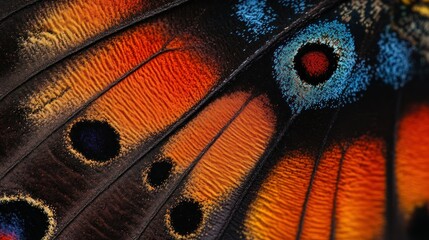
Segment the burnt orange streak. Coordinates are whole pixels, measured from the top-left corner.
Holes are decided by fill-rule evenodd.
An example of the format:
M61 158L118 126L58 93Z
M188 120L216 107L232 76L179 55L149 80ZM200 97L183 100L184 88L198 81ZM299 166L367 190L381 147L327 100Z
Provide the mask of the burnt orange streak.
M201 100L217 82L219 78L217 64L196 49L182 49L163 54L157 57L118 84L91 105L81 118L101 120L108 121L119 133L121 138L122 154L146 141L174 123Z
M232 94L222 97L211 104L206 108L192 121L182 130L176 135L172 137L169 141L162 149L162 156L170 158L175 164L175 172L183 172L197 157L215 136L231 119L238 111L250 96L250 93L242 92L236 92Z
M384 143L378 139L367 137L363 137L351 143L346 152L343 164L338 187L335 235L337 239L357 239L362 240L381 239L384 227L385 207L385 168Z
M48 76L43 80L45 84L40 84L37 90L30 96L23 101L23 106L29 110L27 116L31 120L39 124L52 124L53 120L63 114L65 110L74 111L86 102L97 93L102 90L136 66L140 64L160 50L167 41L169 35L164 24L160 22L155 22L150 24L140 26L127 31L79 55L68 60L63 64L57 65L50 71Z
M379 140L363 137L351 143L344 156L337 197L336 222L335 235L336 239L377 239L381 237L384 221L384 167L383 144ZM245 227L244 234L249 239L295 239L305 197L313 168L314 157L298 151L288 153L274 168L262 185L249 209L244 222ZM342 149L341 144L329 147L322 156L314 180L307 206L301 239L330 239L331 221L337 176L342 155Z
M295 239L305 197L311 176L313 167L314 160L314 156L298 151L288 152L273 169L268 177L262 184L255 199L251 205L244 221L245 228L244 233L247 239Z
M275 131L276 121L275 115L269 102L266 96L264 95L252 100L207 151L199 161L191 173L185 185L183 197L193 199L201 203L205 208L210 209L218 208L223 200L227 199L233 191L239 187L257 163L265 151L271 138Z
M398 131L398 138L396 148L396 176L399 201L399 206L406 220L408 221L415 207L420 207L429 202L429 115L429 104L414 105L409 112L400 120Z
M22 38L20 56L23 59L31 59L36 62L40 57L53 57L61 54L84 43L84 41L93 38L98 35L119 24L121 20L129 19L136 14L151 10L152 5L150 1L138 0L94 0L90 1L82 0L61 0L57 1L50 1L41 4L34 12L38 13L32 18L28 20L27 27L21 31L26 33L26 37Z
M329 239L331 228L331 221L336 185L338 172L342 155L342 150L340 146L336 145L336 146L331 147L325 151L320 161L316 172L311 191L307 204L306 215L305 215L301 239L309 239L313 240L320 239Z

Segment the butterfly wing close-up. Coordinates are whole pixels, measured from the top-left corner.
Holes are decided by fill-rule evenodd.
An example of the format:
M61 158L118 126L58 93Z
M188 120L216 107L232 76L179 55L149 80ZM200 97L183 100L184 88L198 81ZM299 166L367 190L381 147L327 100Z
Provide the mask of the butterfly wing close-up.
M429 239L429 1L425 0L199 0L0 0L0 240L78 239L225 239L334 240Z

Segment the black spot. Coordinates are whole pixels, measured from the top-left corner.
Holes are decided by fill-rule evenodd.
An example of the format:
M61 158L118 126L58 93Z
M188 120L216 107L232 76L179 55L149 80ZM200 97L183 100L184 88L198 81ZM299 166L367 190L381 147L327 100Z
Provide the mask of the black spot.
M407 231L409 236L410 240L425 240L429 239L429 209L427 204L423 206L416 208L413 213L409 222Z
M201 205L199 203L192 200L186 200L181 202L170 210L170 217L171 225L173 229L177 234L185 236L195 232L200 225L203 219L203 214Z
M84 120L76 123L72 126L70 133L70 137L73 148L79 152L88 159L103 162L115 157L119 154L120 148L119 138L119 134L106 122L94 120Z
M167 159L165 160L153 163L151 167L148 172L148 182L151 186L156 187L157 187L163 184L169 177L173 166L171 160Z
M322 44L310 43L312 44L307 44L300 48L294 58L294 66L297 73L301 80L309 84L313 85L317 85L325 82L331 78L337 67L338 61L338 56L334 53L334 49L328 45ZM303 56L308 56L308 54L313 52L322 53L327 60L327 66L326 68L319 66L323 71L316 75L310 73L306 67L303 60Z
M16 235L19 239L38 240L42 239L45 235L49 227L49 219L47 215L43 210L33 206L28 203L24 201L13 201L13 202L0 203L0 235L3 234L8 235L6 234Z

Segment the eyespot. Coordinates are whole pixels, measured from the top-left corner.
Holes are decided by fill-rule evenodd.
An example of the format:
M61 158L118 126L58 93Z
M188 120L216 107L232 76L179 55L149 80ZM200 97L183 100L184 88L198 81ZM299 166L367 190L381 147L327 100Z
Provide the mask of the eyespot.
M404 86L406 82L410 79L410 72L412 68L412 50L411 45L407 42L403 40L399 39L398 35L392 31L390 27L387 27L385 31L381 35L380 39L378 42L379 52L377 56L377 66L376 73L377 77L387 84L391 85L394 89L398 89Z
M146 180L150 187L156 188L159 187L165 183L170 176L173 170L173 164L171 159L167 158L160 161L155 162L151 165L146 173Z
M323 83L327 81L332 75L335 71L337 67L338 61L338 56L334 53L334 49L328 45L320 44L307 44L300 48L294 58L294 68L302 81L309 84L314 85L318 85Z
M303 110L312 109L318 109L328 107L338 107L355 100L360 92L366 90L370 78L369 74L370 68L365 65L364 61L359 61L355 51L355 46L353 38L346 25L336 21L330 22L321 22L311 25L300 31L290 40L284 45L279 47L274 54L274 67L273 74L276 80L279 85L284 98L291 108L293 112L298 113Z
M96 120L81 120L76 122L72 125L68 134L68 141L72 152L76 153L81 160L90 164L103 165L107 163L112 159L118 156L120 152L120 140L119 135L117 132L108 122Z
M53 212L43 203L28 196L18 195L6 196L0 197L0 239L3 240L34 239L47 239L51 238L55 228L56 223L54 219Z
M186 199L181 201L167 212L167 225L173 235L180 236L182 238L191 236L195 234L201 226L203 221L204 216L203 207L199 202L190 199Z

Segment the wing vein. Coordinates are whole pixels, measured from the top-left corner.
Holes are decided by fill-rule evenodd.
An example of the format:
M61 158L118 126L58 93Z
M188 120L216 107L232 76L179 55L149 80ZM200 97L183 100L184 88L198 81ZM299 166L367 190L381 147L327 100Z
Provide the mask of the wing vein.
M141 235L164 204L170 197L183 180L189 173L202 157L205 153L213 144L240 113L241 113L253 97L252 95L235 114L232 118L221 130L211 141L202 152L193 162L190 167L185 171L184 176L180 178L179 182L172 191L168 193L168 198L163 200L160 207L156 209L155 213L152 215L150 220L148 221L140 234ZM107 184L103 188L99 189L95 195L81 207L73 216L57 233L55 237L60 236L65 229L88 207L102 194L119 179L136 165L141 158L145 156L153 147L147 150L140 156L136 160L117 176L114 178L109 180ZM159 144L164 138L162 136L159 141L155 145Z
M234 121L243 111L250 102L250 101L256 97L252 94L241 107L217 134L213 138L191 164L189 168L184 172L177 183L172 189L172 190L168 192L167 196L153 213L147 222L142 225L144 225L140 233L136 239L141 239L144 233L150 224L161 209L165 204L172 196L179 186L183 183L186 178L192 171L202 158L207 152L214 144L219 138L229 127Z
M333 200L331 216L330 231L330 240L334 240L335 238L336 219L337 203L337 198L338 194L339 184L341 178L341 174L344 160L345 159L345 155L349 146L348 145L346 146L341 146L341 156L337 173L336 183L335 188Z
M399 121L401 109L402 95L402 90L398 90L396 97L395 107L394 114L394 118L392 126L392 135L389 142L387 139L386 164L386 213L385 217L386 221L385 230L385 235L386 239L396 239L403 233L402 229L398 228L402 224L399 224L398 206L397 199L396 185L395 172L396 148L397 140L398 136L397 135Z
M77 115L84 111L85 108L105 94L107 92L118 84L127 77L157 57L167 52L173 51L177 49L169 49L165 48L168 42L160 50L127 72L119 78L113 82L104 89L90 99L67 118L64 122L60 124L38 144L36 145L15 162L8 168L4 172L0 174L0 181L5 177L18 165L41 145L55 133L65 124L69 122Z
M149 12L122 25L104 32L96 37L88 40L77 48L71 49L63 56L52 61L46 64L32 73L25 79L19 84L7 92L2 96L0 96L0 101L4 99L7 96L13 93L17 89L19 88L31 79L41 73L48 68L53 65L59 62L76 53L81 52L88 48L89 48L104 39L114 34L132 26L142 21L156 16L171 9L180 5L190 0L179 0L172 3L157 9Z
M257 165L249 178L244 184L245 188L244 188L240 198L236 201L233 207L221 229L217 235L215 239L222 239L224 235L227 228L232 220L235 213L239 208L244 199L246 199L247 196L251 187L256 180L257 177L260 172L269 158L273 154L275 150L279 145L281 141L284 137L295 119L297 115L292 115L289 119L287 123L283 127L277 137L276 135L274 141L266 152L261 160Z
M36 4L42 0L33 0L28 3L25 4L20 7L16 8L18 9L13 10L10 12L6 14L2 17L0 19L0 24L5 21L10 17L15 14L19 12Z
M307 191L305 197L299 223L297 230L296 236L296 240L300 240L303 228L306 212L307 207L310 196L312 190L313 184L318 168L318 166L323 155L330 133L337 118L338 117L339 109L337 109L333 114L331 121L328 127L323 140L319 151L317 156L316 157L313 169Z

